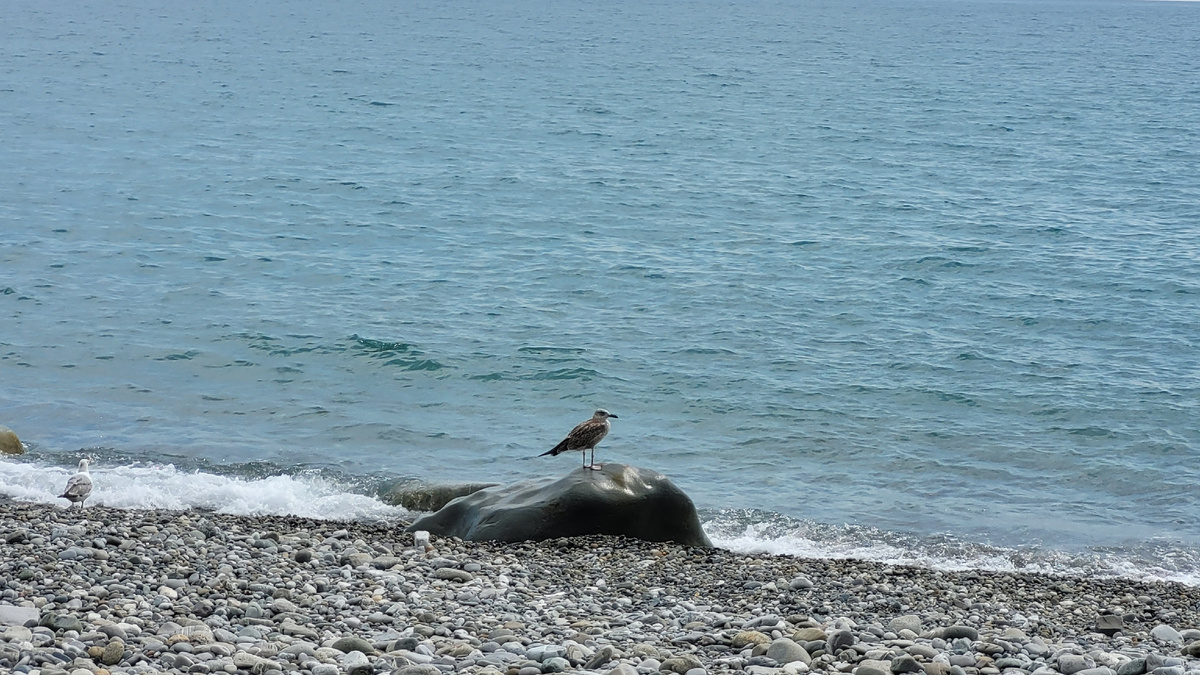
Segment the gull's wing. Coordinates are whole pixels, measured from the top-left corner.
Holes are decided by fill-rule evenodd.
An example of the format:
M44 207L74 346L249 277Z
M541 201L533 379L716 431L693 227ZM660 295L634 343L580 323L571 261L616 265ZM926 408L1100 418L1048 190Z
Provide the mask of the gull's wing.
M76 474L69 479L66 487L63 493L60 497L67 498L83 498L90 494L92 490L92 480L88 475L82 474Z

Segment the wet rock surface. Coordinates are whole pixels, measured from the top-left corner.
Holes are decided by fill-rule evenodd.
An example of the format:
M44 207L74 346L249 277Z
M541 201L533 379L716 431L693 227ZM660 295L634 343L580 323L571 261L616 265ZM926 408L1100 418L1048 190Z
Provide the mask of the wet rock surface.
M6 426L0 425L0 455L18 455L24 453L24 447L15 433Z
M438 511L417 521L411 529L476 541L490 540L511 542L532 541L597 534L628 536L655 542L667 541L694 546L712 546L701 527L698 515L690 498L661 473L647 469L620 464L606 464L599 471L580 467L558 478L539 479L479 490L451 502Z
M13 623L0 625L0 672L51 675L194 673L337 675L533 675L568 672L626 675L736 673L795 675L811 671L865 675L1200 675L1200 589L1176 584L980 572L943 572L862 562L735 554L724 550L605 536L516 543L470 542L434 536L428 547L392 526L189 512L135 512L96 507L81 513L50 506L0 501L0 609Z
M427 484L419 483L404 483L390 487L381 493L380 498L387 503L400 506L413 511L437 511L456 498L471 494L480 490L498 485L494 483Z

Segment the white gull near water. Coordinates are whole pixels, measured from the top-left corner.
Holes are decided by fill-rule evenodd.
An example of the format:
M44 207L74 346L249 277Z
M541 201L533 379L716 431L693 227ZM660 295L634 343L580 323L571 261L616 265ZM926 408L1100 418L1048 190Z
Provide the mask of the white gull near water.
M74 504L79 504L80 509L84 508L84 502L91 495L93 484L89 469L90 460L86 459L80 460L77 473L69 479L63 492L59 497L67 500Z

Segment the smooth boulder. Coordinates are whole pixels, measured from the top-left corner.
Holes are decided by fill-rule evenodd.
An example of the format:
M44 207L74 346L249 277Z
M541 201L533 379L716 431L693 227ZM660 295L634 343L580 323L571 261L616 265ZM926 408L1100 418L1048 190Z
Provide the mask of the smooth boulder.
M6 426L0 425L0 454L17 455L24 453L24 447L14 432Z
M605 464L601 470L578 468L561 477L525 481L510 485L487 488L453 500L438 511L415 522L408 531L426 530L435 535L458 537L465 540L528 541L596 534L623 535L650 541L671 541L689 546L712 547L700 525L699 518L691 499L662 474L651 470L620 464Z

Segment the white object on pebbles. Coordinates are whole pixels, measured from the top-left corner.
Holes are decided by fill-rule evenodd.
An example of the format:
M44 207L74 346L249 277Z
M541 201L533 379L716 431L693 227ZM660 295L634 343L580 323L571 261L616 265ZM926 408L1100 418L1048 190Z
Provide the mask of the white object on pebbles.
M433 551L433 547L430 540L430 532L423 530L414 531L414 546L416 550L428 553Z

